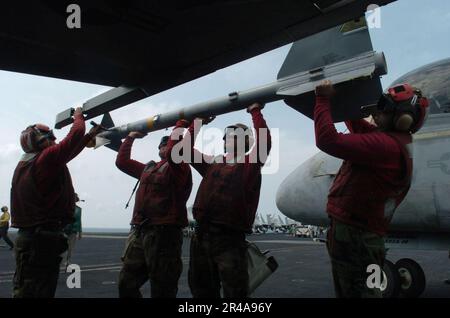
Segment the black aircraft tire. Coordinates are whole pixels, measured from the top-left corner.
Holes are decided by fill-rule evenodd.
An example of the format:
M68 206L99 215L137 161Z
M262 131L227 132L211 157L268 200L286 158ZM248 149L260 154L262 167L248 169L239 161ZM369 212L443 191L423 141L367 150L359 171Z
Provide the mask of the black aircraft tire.
M385 260L383 270L385 276L383 279L382 288L382 292L383 298L397 298L400 293L400 278L399 273L395 265L389 260ZM387 281L384 280L387 279Z
M426 286L426 280L424 272L420 265L416 262L414 260L405 258L397 261L395 265L399 273L400 279L400 291L401 295L407 298L416 298L420 296L424 291Z

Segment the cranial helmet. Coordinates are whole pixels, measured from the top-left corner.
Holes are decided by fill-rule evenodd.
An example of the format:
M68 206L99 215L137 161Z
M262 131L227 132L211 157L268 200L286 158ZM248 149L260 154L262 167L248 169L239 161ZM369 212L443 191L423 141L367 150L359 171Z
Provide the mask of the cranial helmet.
M238 124L227 126L225 129L223 139L224 141L227 137L231 137L238 138L242 133L245 137L245 151L248 152L253 144L254 140L253 133L252 129L245 125L240 123L236 123Z
M158 147L159 148L161 148L163 146L167 145L167 144L169 140L169 136L163 136L161 139L160 143Z
M399 131L415 133L422 127L428 114L428 109L429 103L427 98L422 96L421 91L412 87L410 84L400 84L388 89L388 92L382 95L377 105L378 110L384 112L390 112L394 114L393 122L395 130Z
M48 140L52 140L52 141L56 140L52 130L48 126L41 124L36 124L27 127L21 134L20 139L20 143L22 148L25 153L29 153L38 152L41 150L41 145L43 141Z

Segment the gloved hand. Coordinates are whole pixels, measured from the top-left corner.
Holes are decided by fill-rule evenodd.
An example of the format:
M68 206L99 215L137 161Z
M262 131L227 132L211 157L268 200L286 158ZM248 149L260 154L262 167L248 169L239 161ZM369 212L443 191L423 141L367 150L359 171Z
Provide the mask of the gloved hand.
M323 80L322 83L317 86L315 90L316 96L326 97L330 98L335 94L335 90L333 85L331 81L327 80Z
M185 119L181 119L177 121L176 126L177 127L188 128L190 126L191 122Z
M141 139L145 137L146 136L148 135L140 132L130 132L128 136L135 139Z
M206 125L213 121L216 117L217 116L209 116L211 117L203 118L198 117L194 120L201 120L202 124L202 125Z
M255 103L254 103L247 107L247 111L249 114L252 110L256 109L260 109L260 110L264 108L264 104L262 104L257 102Z

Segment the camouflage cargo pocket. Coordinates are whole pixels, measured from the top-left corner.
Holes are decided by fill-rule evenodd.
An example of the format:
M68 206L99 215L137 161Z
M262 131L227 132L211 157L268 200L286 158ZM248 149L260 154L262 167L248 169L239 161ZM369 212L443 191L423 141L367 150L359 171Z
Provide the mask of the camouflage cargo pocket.
M121 257L122 262L124 262L128 253L130 249L134 243L136 239L136 230L131 230L129 234L125 245L124 250Z

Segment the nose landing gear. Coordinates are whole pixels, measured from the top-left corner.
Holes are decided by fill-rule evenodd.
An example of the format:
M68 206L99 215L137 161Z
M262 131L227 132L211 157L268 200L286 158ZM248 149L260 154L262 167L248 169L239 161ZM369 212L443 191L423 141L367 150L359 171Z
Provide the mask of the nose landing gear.
M384 272L384 279L381 287L384 298L395 298L399 297L412 298L418 298L423 292L425 290L426 284L425 274L419 264L411 259L406 258L398 260L395 265L386 259L383 270Z

